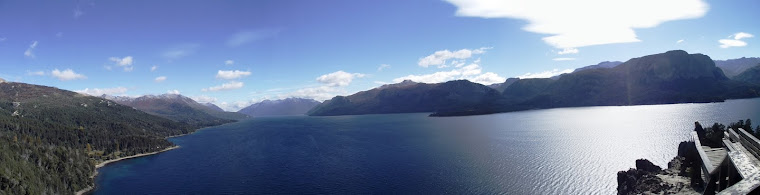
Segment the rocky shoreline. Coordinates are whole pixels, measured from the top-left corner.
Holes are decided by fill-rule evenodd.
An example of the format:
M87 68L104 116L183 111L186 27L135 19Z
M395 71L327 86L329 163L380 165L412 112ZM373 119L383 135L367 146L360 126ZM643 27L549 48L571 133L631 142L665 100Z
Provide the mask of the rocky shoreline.
M702 188L701 180L694 173L700 173L692 170L700 169L694 160L699 158L695 147L694 142L680 142L678 149L678 155L668 163L668 169L663 169L656 165L645 159L636 160L636 168L632 168L626 171L619 171L617 177L618 185L617 189L619 194L623 195L634 194L701 194Z

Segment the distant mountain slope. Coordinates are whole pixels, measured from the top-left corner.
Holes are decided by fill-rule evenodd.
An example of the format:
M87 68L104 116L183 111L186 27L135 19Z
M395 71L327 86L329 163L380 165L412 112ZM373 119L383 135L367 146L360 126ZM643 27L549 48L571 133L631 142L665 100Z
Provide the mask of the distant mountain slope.
M742 58L725 60L715 60L716 66L722 69L725 75L730 78L742 73L742 72L755 66L760 63L760 58L746 58Z
M492 103L490 111L499 112L532 109L583 106L658 104L696 102L713 102L733 98L759 97L757 88L746 83L729 80L708 56L700 54L689 54L684 51L670 51L665 53L651 55L632 59L613 68L597 69L587 69L564 75L557 80L545 79L522 79L509 86L503 93L503 99ZM436 115L460 115L464 112L443 112ZM485 113L485 111L471 113Z
M248 117L238 113L219 111L213 108L200 104L189 98L181 95L171 94L165 94L161 95L148 95L135 98L113 97L105 97L113 100L118 103L138 109L147 113L196 126L201 127L217 125L232 122L246 118Z
M309 111L309 115L316 116L366 114L397 113L428 112L462 110L471 110L479 108L483 102L489 102L499 98L499 93L495 90L486 86L465 80L458 80L435 84L415 83L410 81L392 85L387 85L370 90L361 92L348 96L338 96L330 100L326 101Z
M575 69L573 72L578 72L584 70L592 69L607 68L613 68L621 64L623 64L623 62L617 61L603 61L605 62L601 62L595 65L591 65Z
M496 90L500 93L502 92L508 87L520 79L518 78L508 78L505 82L488 85L488 87L492 88Z
M206 102L208 103L201 103L201 104L210 108L215 111L222 112L226 112L223 109L212 103Z
M90 175L94 170L94 164L104 160L148 152L158 151L173 145L164 138L168 136L184 134L194 131L191 126L148 114L144 112L108 100L50 87L12 82L1 82L0 87L0 194L71 194L88 186L95 185Z
M305 114L316 105L321 103L313 99L293 98L286 98L288 99L276 100L265 100L261 102L251 105L242 109L237 112L251 116L266 116L289 115L303 115Z
M757 65L744 71L740 74L733 77L734 80L746 82L751 83L758 85L760 85L760 64L757 64Z

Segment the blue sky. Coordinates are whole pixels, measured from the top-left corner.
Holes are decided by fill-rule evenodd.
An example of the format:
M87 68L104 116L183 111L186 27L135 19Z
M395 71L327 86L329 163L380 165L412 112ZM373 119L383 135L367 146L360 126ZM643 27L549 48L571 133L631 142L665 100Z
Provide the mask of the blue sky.
M414 0L359 1L351 0L302 1L283 0L268 1L0 1L0 79L51 86L84 93L137 96L148 94L179 93L203 102L212 102L233 111L257 101L290 97L303 97L324 100L337 95L345 95L406 79L422 82L439 82L457 79L465 79L485 84L500 82L509 77L544 77L604 61L624 61L631 58L677 49L706 54L715 59L728 59L744 57L760 57L760 26L758 22L760 2L749 0L714 1L684 0L661 1L641 0L615 2L590 0L568 2L564 1Z

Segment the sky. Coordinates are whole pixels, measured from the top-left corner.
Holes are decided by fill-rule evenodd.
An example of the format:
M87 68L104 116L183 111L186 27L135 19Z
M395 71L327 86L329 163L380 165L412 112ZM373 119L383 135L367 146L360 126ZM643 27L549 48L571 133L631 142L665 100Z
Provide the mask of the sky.
M622 0L618 1L600 0L555 1L543 0L382 0L335 0L313 1L308 0L212 1L178 0L92 1L88 0L68 1L19 0L15 1L0 1L0 78L10 81L50 86L92 95L136 96L168 93L185 95L201 102L211 102L229 111L236 111L257 101L295 97L326 100L338 95L346 95L405 80L433 83L464 79L483 84L501 83L509 77L531 78L552 76L604 61L625 61L631 58L679 49L708 55L717 60L760 56L760 14L760 1L748 0Z

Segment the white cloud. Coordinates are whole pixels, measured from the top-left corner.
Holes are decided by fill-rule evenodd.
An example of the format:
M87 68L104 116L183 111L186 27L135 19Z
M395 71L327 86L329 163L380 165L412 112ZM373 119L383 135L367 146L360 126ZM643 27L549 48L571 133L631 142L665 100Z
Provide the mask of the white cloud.
M150 70L152 72L154 71L159 67L155 65L151 67Z
M251 75L251 73L250 71L230 70L219 70L216 76L216 78L227 79L235 79L240 78Z
M575 54L579 53L579 50L575 48L564 48L563 50L558 52L559 55L570 54Z
M677 43L675 44L679 44L684 42L686 40L681 39L675 42Z
M275 36L280 32L277 30L267 29L265 30L260 30L244 31L233 34L227 41L227 45L231 47L233 47L240 46L245 44Z
M225 65L233 65L235 62L232 60L226 60L225 63Z
M350 84L354 78L361 78L365 76L364 74L358 73L349 73L342 71L337 71L332 73L326 74L316 78L317 81L321 83L327 84L329 86L346 86Z
M734 39L721 39L717 42L721 43L720 47L722 48L739 47L743 47L747 45L747 43L746 42L741 40L742 39L755 37L751 34L746 33L742 32L738 32L728 37Z
M36 71L32 72L28 72L27 75L36 76L44 76L45 74L45 72L43 71Z
M249 101L236 101L231 103L225 102L221 102L217 104L216 105L226 111L231 112L235 112L241 110L241 109L251 105L252 104L256 102L258 102L253 99Z
M478 83L480 83L486 85L488 85L496 83L501 83L505 82L506 78L504 77L502 77L496 74L491 72L487 72L487 73L482 74L470 80L473 82Z
M572 61L577 59L574 58L555 58L551 60L558 61Z
M51 76L52 76L62 81L74 80L79 79L85 79L88 78L84 75L76 73L72 70L71 69L67 69L63 71L57 70L59 69L53 69L55 70L51 71Z
M453 59L457 60L462 60L466 59L471 58L473 54L481 54L490 48L483 47L481 48L472 50L468 49L462 49L457 51L451 52L453 51L445 50L437 51L430 55L419 59L418 65L423 67L436 66L442 68L448 67L447 60Z
M709 5L701 0L671 0L667 1L655 0L629 0L617 1L595 0L562 1L540 0L445 0L457 7L456 15L466 17L499 18L507 18L525 20L528 24L522 29L531 32L550 35L543 38L544 42L556 48L577 48L587 46L618 43L640 42L634 29L649 28L655 27L664 22L678 20L698 18L704 16L709 9Z
M154 79L156 83L157 82L162 82L166 80L168 78L165 76L160 76L158 77L157 77Z
M220 91L236 89L242 88L244 85L244 83L242 82L234 81L230 81L230 82L222 84L223 85L215 86L211 87L202 89L202 91L206 92L207 91Z
M738 47L742 47L747 45L747 43L743 41L739 40L729 39L722 39L718 41L721 43L720 47L723 48Z
M553 70L536 73L526 73L517 77L522 79L529 78L547 78L555 76L566 73L570 73L574 70L570 69L561 70L557 69L553 69Z
M751 34L743 32L740 32L733 35L733 37L734 39L739 40L745 38L750 38L755 37Z
M217 101L217 98L209 97L210 96L200 95L202 96L197 96L189 97L192 99L196 101L196 102L203 103L212 103Z
M131 56L127 56L123 58L115 57L111 57L108 59L116 64L116 66L123 67L123 68L125 72L129 72L133 70L133 57ZM108 69L110 70L110 66Z
M163 56L171 61L171 60L175 60L192 54L199 48L199 44L181 44L168 49L163 54Z
M38 43L38 41L33 41L32 44L31 43L25 52L24 51L24 56L32 58L36 57L35 56L33 52L33 50L37 47Z
M474 82L486 85L504 82L505 78L501 77L494 73L490 72L485 73L481 74L482 73L482 69L479 64L479 60L476 60L475 63L448 71L441 71L430 74L416 75L410 75L393 79L393 82L396 83L401 82L405 80L411 80L416 82L429 83L439 83L453 80L464 79Z
M285 97L289 97L305 98L314 99L320 101L328 100L338 95L347 95L347 91L342 87L330 86L321 86L317 87L312 87L300 89L290 93L286 94Z
M75 92L86 94L94 96L100 96L105 94L108 95L114 95L127 93L128 89L124 87L116 87L114 88L91 88L93 89L88 88L81 90L76 90Z
M391 65L385 64L381 64L377 69L377 71L384 71L382 70L387 69L391 67Z
M169 90L165 93L170 94L179 95L180 93L181 92L175 89L173 90Z

